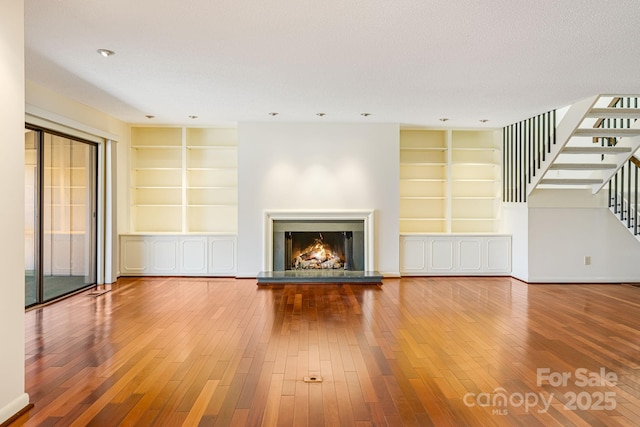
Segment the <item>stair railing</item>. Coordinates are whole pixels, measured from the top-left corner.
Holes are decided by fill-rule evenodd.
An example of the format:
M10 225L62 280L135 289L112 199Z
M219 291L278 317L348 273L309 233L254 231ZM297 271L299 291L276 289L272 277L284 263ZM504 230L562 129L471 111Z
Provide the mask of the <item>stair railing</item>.
M599 118L592 127L594 128L615 129L630 128L635 121L635 120L628 118ZM607 106L610 108L638 108L638 97L614 97ZM593 143L600 143L601 146L616 146L618 139L614 137L593 137Z
M640 160L633 155L628 161L627 164L622 166L609 182L608 191L609 208L613 211L632 233L635 237L639 235L638 189L638 170L640 167ZM605 119L600 119L594 124L594 128L631 128L636 119L626 118L607 118ZM638 98L634 97L617 97L612 99L609 108L638 108ZM619 139L612 137L602 137L600 138L594 138L594 143L599 143L603 146L615 146Z
M556 144L556 109L507 126L503 128L503 202L527 202L527 185L531 183L545 158L551 151L551 147Z
M609 207L613 212L626 226L632 233L635 237L639 235L638 189L638 171L640 168L640 161L633 155L624 167L623 165L609 182Z

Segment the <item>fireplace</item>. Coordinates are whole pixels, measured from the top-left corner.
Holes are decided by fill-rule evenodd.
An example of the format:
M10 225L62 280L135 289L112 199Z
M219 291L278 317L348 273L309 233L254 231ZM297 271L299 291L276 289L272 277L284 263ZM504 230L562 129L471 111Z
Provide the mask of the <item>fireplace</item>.
M364 270L364 229L362 220L276 220L273 225L273 271L300 270Z
M315 232L305 231L285 231L284 236L284 253L278 250L274 251L274 270L312 270L316 269L341 270L363 270L363 242L362 233L351 231L319 231ZM282 258L282 264L279 259Z
M274 271L305 270L310 274L314 271L365 271L373 268L373 211L343 211L339 212L317 211L271 211L266 213L265 230L265 271Z
M354 270L353 245L354 236L352 231L337 232L333 231L304 232L287 231L284 236L285 240L284 263L285 270L341 269Z

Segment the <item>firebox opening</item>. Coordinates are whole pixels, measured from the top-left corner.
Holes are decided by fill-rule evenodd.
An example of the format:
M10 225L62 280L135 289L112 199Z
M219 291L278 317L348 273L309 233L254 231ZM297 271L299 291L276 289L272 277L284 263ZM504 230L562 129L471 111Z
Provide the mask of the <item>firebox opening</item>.
M323 274L332 271L338 272L342 270L359 271L365 271L365 232L364 221L360 219L307 219L288 219L286 220L274 220L272 231L272 265L273 271L280 271L295 270L295 262L297 257L307 252L307 248L316 244L316 240L321 240L321 245L325 253L336 254L336 258L327 264L319 265L328 260L320 262L312 261L312 257L318 261L324 256L310 254L303 257L298 261L298 268L303 265L307 267L303 272L313 274Z
M338 232L332 231L304 232L293 232L289 231L285 233L285 269L290 270L313 270L317 269L350 270L353 268L353 233L349 231Z

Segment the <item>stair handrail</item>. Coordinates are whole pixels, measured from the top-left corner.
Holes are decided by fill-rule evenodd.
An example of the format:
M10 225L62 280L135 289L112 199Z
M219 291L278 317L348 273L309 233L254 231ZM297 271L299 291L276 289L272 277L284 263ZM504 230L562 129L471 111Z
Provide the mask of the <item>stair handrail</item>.
M638 183L638 179L640 167L640 161L634 153L627 162L627 167L622 166L611 179L608 184L608 194L609 192L608 203L609 208L630 231L634 236L639 237L640 232L639 225L638 197L639 193ZM626 195L625 192L625 170L626 172Z
M637 154L634 153L628 158L626 170L624 165L614 174L608 182L608 199L609 207L612 211L619 219L631 232L636 238L640 233L639 227L638 196L639 191L638 184L638 178L640 166L640 159L638 159ZM634 108L638 108L638 98L626 97L628 98L616 97L609 103L609 108L624 107L624 98L627 102L627 108L631 108L631 101L633 98ZM633 123L637 120L627 119L626 127L624 124L624 118L620 120L621 128L631 128ZM617 145L618 138L607 137L607 145L612 146ZM595 123L593 127L604 127L604 117ZM618 123L614 121L614 128L618 127ZM625 191L625 170L626 172L626 194ZM597 138L594 138L594 142L597 142ZM600 141L603 146L604 141Z
M623 97L613 97L611 101L608 103L607 108L615 108L619 102L622 98ZM594 122L593 128L603 128L604 122L607 119L603 118L598 118L595 123ZM593 142L596 143L600 142L599 139L605 137L593 137Z
M536 187L581 125L584 125L583 121L602 98L612 98L608 103L607 109L621 105L624 109L624 101L629 108L632 99L637 110L638 98L610 95L596 95L577 102L568 107L564 115L557 124L555 110L514 123L503 128L503 202L526 202L527 198ZM601 136L592 138L594 142L601 141L603 145L613 146L621 142L623 146L635 149L638 137L616 137ZM595 127L614 129L625 120L630 128L632 119L628 117L620 118L605 117L597 119ZM615 168L609 172L598 167L599 183L591 185L594 194L604 187L615 172ZM615 163L619 165L629 159L632 153L627 150L625 158ZM612 119L614 127L610 127ZM638 127L639 122L632 127ZM613 153L606 156L618 155Z
M600 95L595 95L572 104L567 110L563 117L556 126L554 134L555 143L548 152L545 159L542 161L527 187L527 194L530 194L537 186L544 175L567 144L583 121L588 112L589 112L600 98Z
M601 118L597 122L601 128L612 129L624 129L637 128L640 122L635 119L629 118ZM638 108L639 98L630 96L614 96L609 104L609 108ZM631 139L637 141L637 136L635 137L622 138L620 137L601 137L601 145L604 146L606 140L606 146L618 146L621 140L623 145L628 145L632 147ZM594 194L600 191L606 186L611 187L612 180L617 179L618 170L612 172L608 177L603 176L603 183L592 186L592 191ZM619 169L623 169L625 162L630 161L634 157L634 153L629 153L627 158L620 163ZM596 137L593 142L597 142L598 138ZM613 126L611 126L611 120L613 120ZM600 158L604 161L604 155ZM603 125L607 122L607 126ZM627 105L624 105L625 101ZM631 105L632 101L634 105Z

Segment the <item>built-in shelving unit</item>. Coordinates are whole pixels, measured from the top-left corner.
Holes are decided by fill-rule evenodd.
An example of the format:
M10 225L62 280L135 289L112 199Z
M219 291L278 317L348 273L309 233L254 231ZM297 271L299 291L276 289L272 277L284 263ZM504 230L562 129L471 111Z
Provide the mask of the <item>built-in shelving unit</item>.
M448 153L446 133L441 131L423 130L401 130L400 147L400 232L445 232L447 228L448 158Z
M237 152L236 129L215 129L191 128L186 130L186 178L187 186L186 190L187 222L186 227L188 232L235 232L237 228Z
M500 133L491 130L402 130L400 136L400 269L402 275L505 275L511 272L511 236L498 234L501 199L501 156Z
M142 233L235 233L237 226L237 149L235 129L186 128L167 127L136 127L132 129L131 146L131 231Z
M400 138L400 233L484 233L497 231L500 202L500 163L501 159L499 137L495 131L449 130L402 130Z
M176 275L235 276L236 264L237 201L237 129L164 127L133 127L131 138L131 168L130 173L131 215L130 233L120 235L120 273L126 275Z
M181 128L132 128L131 143L131 208L132 230L138 232L182 232L183 169L182 158L183 133Z
M471 233L476 232L496 232L498 225L498 216L501 199L500 189L501 169L501 153L500 142L494 131L461 131L453 130L451 134L451 232Z

